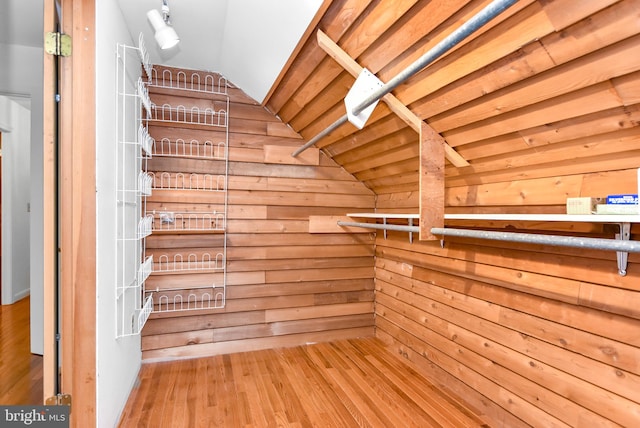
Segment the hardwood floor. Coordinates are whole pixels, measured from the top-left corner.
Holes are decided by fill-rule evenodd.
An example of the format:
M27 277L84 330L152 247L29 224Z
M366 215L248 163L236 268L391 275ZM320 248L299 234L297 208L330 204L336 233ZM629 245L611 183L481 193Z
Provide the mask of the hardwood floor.
M28 297L10 305L0 305L0 405L14 405L31 404L38 405L43 403L43 384L42 357L30 353L30 331L29 327L30 317L30 300Z
M121 419L120 427L317 427L461 427L486 426L483 421L458 400L435 387L396 356L385 349L384 344L377 339L370 338L315 344L301 347L249 352L170 362L143 364L139 377L140 383L134 388Z

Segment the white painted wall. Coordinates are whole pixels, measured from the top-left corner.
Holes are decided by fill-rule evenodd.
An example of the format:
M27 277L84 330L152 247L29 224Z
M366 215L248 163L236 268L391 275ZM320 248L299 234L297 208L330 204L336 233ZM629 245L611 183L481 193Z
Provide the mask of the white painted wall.
M247 94L261 103L265 97L295 48L321 4L322 0L280 0L276 2L248 0L228 0L224 37L221 43L219 64L216 69ZM180 35L183 31L176 28Z
M111 175L115 168L115 99L116 42L133 44L115 0L96 1L96 76L97 122L96 135L97 261L97 337L96 341L97 387L97 426L111 427L116 425L139 371L141 356L140 337L115 340L115 274L112 268L115 264L115 226L109 213L115 212L115 182ZM30 151L31 159L21 171L27 174L19 179L27 188L12 193L31 195L31 215L30 233L21 238L21 243L30 242L30 250L18 258L28 265L30 259L32 352L41 354L43 350L43 273L42 269L43 239L42 137L43 133L43 50L38 48L0 43L0 93L23 96L31 99ZM17 235L9 219L3 218L3 228L8 226L8 231L3 230L3 241L10 236L15 240ZM37 3L32 9L33 19L42 22L41 0L28 0ZM2 275L12 271L4 263L14 266L4 254ZM20 200L15 206L24 207L19 217L26 220L26 204ZM9 128L8 118L0 114L0 127ZM12 180L3 180L2 186L13 190ZM3 134L3 145L7 145L7 134ZM24 275L25 270L19 267L17 271ZM26 233L20 226L19 233ZM3 198L11 193L3 192ZM15 274L10 282L15 282Z
M31 306L31 352L35 354L43 354L43 306L43 273L41 260L43 256L43 188L42 183L43 99L43 48L4 44L0 43L0 94L14 94L30 99L30 159L25 167L30 170L30 176L23 177L24 183L28 183L27 194L30 194L31 211L29 215L31 222L27 230L21 228L17 231L20 235L13 234L13 239L18 239L29 244L29 252L21 257L22 263L27 263L29 273L27 280L30 284ZM31 13L32 19L42 23L42 7L34 7ZM7 224L12 227L3 217L3 228ZM6 272L3 256L3 276ZM20 272L24 272L23 267L18 267ZM43 0L35 0L41 4ZM3 279L3 285L8 283ZM0 26L5 25L0 21Z
M96 169L97 241L96 255L97 259L97 336L96 340L97 370L97 399L96 426L101 427L112 427L116 425L137 377L141 362L141 345L139 335L116 339L116 312L115 289L117 281L115 269L116 229L114 216L116 212L116 181L113 175L116 168L116 102L117 98L116 85L116 52L117 42L132 46L137 45L137 34L134 43L126 27L124 18L116 0L96 1Z
M265 97L322 3L322 0L279 0L275 1L259 0L169 0L172 24L181 40L175 48L164 51L158 50L154 42L152 28L147 19L146 12L151 9L160 9L161 0L118 0L129 28L137 34L142 31L146 40L152 62L182 68L220 72L231 82L257 101L262 101Z
M2 304L11 304L29 295L30 290L29 277L29 215L27 210L29 202L30 170L29 160L30 148L30 113L27 109L6 97L0 95L0 130L3 134L2 139L2 233Z

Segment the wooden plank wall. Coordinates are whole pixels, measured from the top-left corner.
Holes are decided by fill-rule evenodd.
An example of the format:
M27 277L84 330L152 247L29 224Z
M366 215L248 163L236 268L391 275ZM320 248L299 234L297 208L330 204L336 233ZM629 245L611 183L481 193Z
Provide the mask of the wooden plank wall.
M497 425L570 426L639 426L640 419L640 256L632 253L626 276L618 275L615 252L611 252L477 240L446 238L443 248L438 241L409 243L406 233L390 232L387 240L380 234L376 242L376 335L443 386L451 389L487 414ZM562 210L566 194L601 194L603 189L624 187L624 191L632 191L634 169L610 173L604 171L558 179L554 177L466 186L449 183L446 190L447 211L464 210L513 212L519 210ZM611 238L618 228L591 224L504 222L464 222L465 227L560 234L564 233ZM409 193L379 194L377 210L417 212L417 196ZM455 195L486 195L462 204ZM520 192L541 205L526 207ZM640 226L632 225L632 239L640 239ZM448 228L462 224L447 221Z
M444 249L437 243L418 243L408 246L406 238L392 233L387 241L378 238L376 256L376 334L447 387L453 388L491 415L497 424L512 414L523 424L550 426L637 426L640 420L639 368L640 338L636 333L640 324L640 256L631 254L627 277L618 276L615 253L480 241L447 239ZM610 109L608 114L594 114L580 109L600 108L609 92L592 90L551 103L532 106L511 117L490 119L491 114L474 116L473 108L460 109L460 114L443 114L428 121L435 126L477 120L480 125L444 135L473 164L472 168L447 168L445 203L447 213L502 213L564 213L566 197L638 192L636 169L640 164L637 121L630 119L638 108L636 91L619 91L620 107ZM516 105L524 93L561 95L579 81L610 73L637 69L637 56L624 55L614 61L611 53L628 46L637 50L637 37L596 53L605 58L591 69L583 69L578 61L561 73L521 85L520 93L509 91L502 96L506 104ZM610 22L617 38L637 31L637 27L625 25L622 10L632 2L621 2L563 34L552 34L559 44L573 34L575 39L564 51L573 54L583 45L595 50L599 45L589 40L608 28L598 21ZM577 234L612 239L618 227L593 224L507 222L466 222L447 222L451 226ZM417 175L406 174L404 182L390 177L376 184L379 211L418 212ZM467 94L499 74L488 71L438 94L442 101L451 104L458 94ZM502 110L490 101L476 104L477 111ZM628 87L638 87L637 71L623 79ZM481 143L455 145L459 136ZM632 239L640 239L640 226L632 226ZM551 16L571 15L570 11L557 9ZM534 126L537 120L558 123ZM513 135L514 127L530 128ZM523 137L528 148L519 152ZM593 23L593 30L577 32Z
M348 212L373 210L375 197L321 154L319 166L284 164L283 152L266 146L298 146L303 143L273 116L236 93L232 107L228 306L222 313L180 314L170 318L152 317L142 338L146 359L203 355L333 338L371 332L373 274L375 278L375 333L392 349L441 386L452 390L493 420L495 426L640 426L640 256L632 254L626 276L618 276L615 253L609 252L459 239L410 243L406 234L395 232L375 237L375 253L368 233L331 233L330 222L317 221L310 235L309 215L338 218ZM395 95L446 139L472 166L468 168L445 168L445 212L562 213L567 197L637 192L636 169L640 165L639 142L638 0L523 0L433 67L398 88ZM320 28L346 52L385 80L488 1L342 1L333 2ZM419 146L415 132L380 105L363 131L345 125L318 144L321 149L376 193L375 208L380 212L419 212ZM354 79L309 40L266 105L308 139L343 114L342 100ZM613 238L615 227L595 223L447 222L446 227L459 226ZM155 248L214 245L193 236L150 239ZM640 229L634 224L631 239L640 240Z
M144 361L203 356L373 335L374 258L373 251L374 235L369 233L346 234L342 233L309 234L309 217L339 215L355 210L371 210L375 204L373 193L316 149L298 158L291 158L292 151L303 143L299 136L266 110L237 89L230 88L227 265L227 293L225 309L152 314L143 331L142 344ZM154 255L156 261L161 254L196 252L221 246L221 235L163 235L149 236L146 253ZM190 210L206 209L208 204L215 203L206 192L158 190L148 200L149 209ZM155 158L149 162L149 170L159 172L204 173L216 170L215 161L197 159ZM164 138L208 140L213 131L194 125L166 126L155 124L150 127L150 134L157 140ZM181 91L151 88L151 98L157 104L184 105L188 110L194 105L207 106L207 94L194 95ZM206 274L152 275L147 282L147 289L178 286L206 280Z
M617 274L616 253L447 238L443 249L438 241L409 243L408 235L391 231L385 241L380 232L376 241L376 335L444 387L450 388L486 413L497 426L640 426L640 256L632 254L625 278ZM463 169L445 165L445 213L564 213L566 198L637 192L636 168L640 167L640 2L636 0L521 0L446 55L396 88L393 94L439 133L471 166ZM416 2L335 0L318 27L355 61L387 82L490 1L486 0L420 1ZM322 139L317 146L376 192L378 212L419 212L420 150L416 133L381 103L361 131L346 124ZM310 39L266 104L304 137L310 139L344 114L343 99L354 79L351 75ZM617 230L597 224L501 222L446 222L447 227L459 226L612 238ZM640 240L640 229L634 224L631 239Z

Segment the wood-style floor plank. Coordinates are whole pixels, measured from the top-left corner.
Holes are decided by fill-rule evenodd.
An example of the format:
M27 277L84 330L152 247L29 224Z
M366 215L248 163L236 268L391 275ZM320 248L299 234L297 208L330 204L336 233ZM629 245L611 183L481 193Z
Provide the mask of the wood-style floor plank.
M41 356L30 354L30 298L26 297L10 305L0 305L0 405L39 405L43 404L43 365Z
M398 357L387 350L382 342L374 338L366 338L314 344L295 348L272 349L195 359L143 364L139 377L140 382L132 392L121 419L120 428L137 427L317 427L477 427L486 426L483 420L459 399L437 388Z

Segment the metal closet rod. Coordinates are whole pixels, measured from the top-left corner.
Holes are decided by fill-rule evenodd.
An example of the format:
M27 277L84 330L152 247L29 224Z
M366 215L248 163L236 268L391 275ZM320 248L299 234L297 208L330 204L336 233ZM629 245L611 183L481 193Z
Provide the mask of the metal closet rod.
M379 88L375 90L364 100L353 108L353 113L356 116L369 106L380 99L384 96L392 91L406 80L424 68L495 17L514 4L518 0L495 0L488 5L444 39L399 73L388 82ZM294 158L343 124L348 121L348 116L345 114L298 149L291 154Z
M526 243L570 247L598 250L608 250L622 252L640 252L640 242L636 241L599 238L577 237L557 235L534 234L510 232L488 231L466 229L432 228L430 233L437 235L483 239L522 243Z
M388 224L382 224L359 222L355 222L339 221L336 223L340 226L344 226L359 227L371 229L398 231L415 233L419 233L419 227L417 226L402 225Z
M558 235L554 235L536 234L465 229L441 228L431 228L431 233L435 235L482 239L510 242L525 243L581 248L597 250L608 250L620 252L636 252L640 253L640 242L628 240L619 240L600 238L574 237ZM343 226L359 227L373 229L388 230L419 233L419 226L414 226L387 224L379 224L359 222L348 222L338 221L338 225Z

